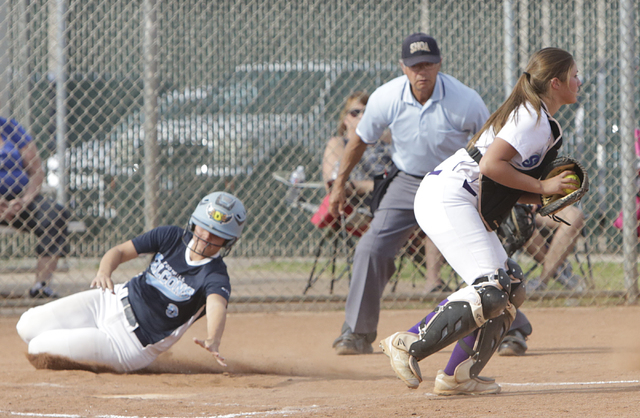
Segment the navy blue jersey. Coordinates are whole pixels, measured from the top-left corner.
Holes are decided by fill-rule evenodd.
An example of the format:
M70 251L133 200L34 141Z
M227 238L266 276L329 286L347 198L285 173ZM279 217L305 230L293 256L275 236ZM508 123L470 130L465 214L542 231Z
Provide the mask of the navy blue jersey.
M153 259L145 271L132 279L127 284L131 306L138 322L140 331L149 343L156 343L169 335L177 328L189 321L206 303L207 296L211 294L221 295L228 301L231 289L227 268L221 257L211 259L204 265L191 265L187 263L186 254L187 248L182 239L184 229L174 226L161 226L131 240L138 254L154 253ZM192 234L188 232L185 238L187 242L192 238ZM202 310L197 318L204 315L206 310Z

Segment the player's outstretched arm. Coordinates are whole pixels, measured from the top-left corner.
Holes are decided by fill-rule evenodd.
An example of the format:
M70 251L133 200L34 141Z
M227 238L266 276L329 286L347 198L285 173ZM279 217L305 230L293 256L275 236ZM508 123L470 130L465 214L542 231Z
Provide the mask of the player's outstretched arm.
M103 290L109 289L114 294L114 286L111 275L116 268L121 264L132 259L136 258L138 254L131 240L113 247L107 251L101 260L99 268L95 278L92 281L90 287L93 288L99 288Z
M217 362L222 366L226 367L225 359L219 352L219 347L224 330L226 321L227 303L226 299L220 295L216 294L210 294L207 298L206 307L207 329L207 339L205 340L194 338L194 342L202 347L212 353Z

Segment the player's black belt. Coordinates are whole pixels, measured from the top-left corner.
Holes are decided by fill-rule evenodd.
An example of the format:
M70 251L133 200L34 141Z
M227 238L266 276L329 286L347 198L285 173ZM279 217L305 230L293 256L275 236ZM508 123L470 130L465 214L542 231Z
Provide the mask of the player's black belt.
M121 300L124 310L125 317L130 326L134 328L134 333L142 345L145 347L150 344L151 344L143 334L138 323L130 303L128 296L124 296Z

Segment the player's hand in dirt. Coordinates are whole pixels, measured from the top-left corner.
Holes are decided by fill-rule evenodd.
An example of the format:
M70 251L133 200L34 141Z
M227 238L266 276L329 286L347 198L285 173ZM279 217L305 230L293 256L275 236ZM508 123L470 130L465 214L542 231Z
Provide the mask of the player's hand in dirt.
M193 339L194 343L195 343L213 354L214 357L219 364L224 367L227 367L227 364L225 362L225 358L219 353L218 348L218 344L214 344L213 340L206 339L208 340L200 340L194 337Z
M114 289L114 284L110 277L103 273L99 271L96 276L91 283L90 288L99 288L104 291L108 289L112 294L115 294Z

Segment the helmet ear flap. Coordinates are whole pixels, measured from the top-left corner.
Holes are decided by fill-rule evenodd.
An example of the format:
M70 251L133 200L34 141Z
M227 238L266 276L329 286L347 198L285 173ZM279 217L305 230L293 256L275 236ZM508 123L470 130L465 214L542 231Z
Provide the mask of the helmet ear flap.
M223 257L227 255L231 252L231 250L234 245L238 240L238 238L235 238L231 239L226 239L222 247L222 250L223 248L221 255Z

